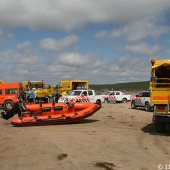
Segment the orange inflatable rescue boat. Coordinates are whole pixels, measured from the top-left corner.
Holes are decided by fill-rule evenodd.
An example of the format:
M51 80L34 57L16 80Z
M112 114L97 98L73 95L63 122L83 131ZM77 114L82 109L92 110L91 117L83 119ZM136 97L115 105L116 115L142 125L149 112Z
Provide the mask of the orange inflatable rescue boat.
M23 105L22 103L18 103L18 108L17 110L17 106L13 108L8 112L4 114L1 113L4 119L8 119L14 115L14 114L18 113L18 117L12 119L11 124L15 126L25 126L40 125L61 124L66 124L80 121L81 120L90 116L100 109L100 105L93 103L82 103L76 102L78 103L72 102L71 101L66 104L62 103L55 103L39 104ZM4 117L6 116L7 118Z

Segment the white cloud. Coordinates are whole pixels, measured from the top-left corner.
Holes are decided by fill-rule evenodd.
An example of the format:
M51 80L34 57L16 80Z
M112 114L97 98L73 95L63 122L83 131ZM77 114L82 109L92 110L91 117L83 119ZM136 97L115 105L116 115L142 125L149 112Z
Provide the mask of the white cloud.
M31 42L27 41L17 44L17 48L16 46L17 51L29 52L32 51L32 46Z
M109 39L111 34L111 31L102 30L102 31L97 32L95 35L96 38L99 39Z
M52 51L61 51L75 46L79 40L79 38L75 35L72 35L68 36L62 39L56 40L58 39L46 38L40 41L39 45L40 47L41 48L45 50Z
M11 32L10 31L7 35L7 39L10 40L11 40L16 36Z
M38 58L37 57L32 50L32 46L30 42L27 41L19 44L18 44L15 50L8 50L0 54L0 59L4 62L2 63L17 64L26 64L30 65L35 64L38 62Z
M146 55L153 56L154 56L159 53L162 49L163 48L159 45L158 44L151 46L144 43L139 43L141 44L128 45L126 48L127 50L136 54Z
M117 29L113 29L112 31L108 31L104 30L96 33L96 38L99 39L113 39L120 38L124 39L129 42L135 42L140 41L148 37L151 37L156 38L160 36L169 32L169 27L165 25L165 23L159 18L148 17L148 18L141 19L132 23L129 23L129 24Z
M42 61L40 56L36 56L32 48L31 42L24 42L17 45L16 50L10 50L0 54L0 58L3 62L0 64L2 69L2 73L1 79L5 80L13 81L36 80L40 80L42 79L50 83L57 84L59 80L66 79L87 79L91 83L114 83L139 80L145 80L149 77L150 67L149 68L150 61L146 64L139 58L135 58L127 56L118 57L113 60L106 61L98 57L93 54L69 53L64 53L59 56L54 57L51 59L56 61L48 64L44 60Z
M62 55L61 55L58 60L60 60L58 61L62 64L73 66L80 66L84 67L85 66L89 66L89 64L91 64L93 60L94 60L92 56L88 55L82 55L78 53L66 53Z
M16 27L23 26L28 27L32 29L49 29L70 30L79 28L88 23L104 23L109 22L123 24L149 16L160 16L164 11L170 7L170 3L169 0L145 0L141 1L131 0L128 1L124 0L108 0L104 1L94 0L93 1L89 0L84 1L74 0L65 1L61 0L52 0L48 1L36 0L36 2L33 0L19 0L15 1L11 0L1 0L0 5L1 14L0 17L0 22L2 26L7 27Z
M14 36L15 35L11 32L7 32L6 30L0 29L0 46L4 45L6 42L11 42L13 40Z
M49 75L54 75L61 78L78 79L86 79L90 81L88 82L95 83L114 83L132 81L142 81L147 80L149 79L150 69L150 62L149 57L147 62L145 62L140 58L131 57L127 56L117 57L116 59L108 61L105 61L96 57L93 56L95 55L83 55L79 53L64 53L59 59L59 63L56 65L51 65L49 68Z
M3 41L3 33L1 29L0 30L0 47L2 45Z

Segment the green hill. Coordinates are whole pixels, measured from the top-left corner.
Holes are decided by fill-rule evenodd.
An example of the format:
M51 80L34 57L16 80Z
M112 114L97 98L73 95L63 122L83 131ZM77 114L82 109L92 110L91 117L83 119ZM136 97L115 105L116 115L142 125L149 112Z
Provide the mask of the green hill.
M149 89L149 81L145 81L141 82L129 82L125 83L109 84L90 84L89 87L91 89L95 89L97 91L115 90L128 91L139 91Z

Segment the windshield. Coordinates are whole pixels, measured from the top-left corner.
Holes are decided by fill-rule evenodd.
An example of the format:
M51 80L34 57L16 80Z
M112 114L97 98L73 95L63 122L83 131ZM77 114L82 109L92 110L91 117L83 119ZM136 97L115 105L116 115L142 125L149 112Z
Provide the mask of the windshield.
M43 89L43 84L31 84L31 88L39 89Z
M105 95L108 95L112 92L106 92Z
M106 95L115 95L115 92L111 91L109 91L104 94Z
M80 95L82 91L72 91L68 93L68 96L79 96Z

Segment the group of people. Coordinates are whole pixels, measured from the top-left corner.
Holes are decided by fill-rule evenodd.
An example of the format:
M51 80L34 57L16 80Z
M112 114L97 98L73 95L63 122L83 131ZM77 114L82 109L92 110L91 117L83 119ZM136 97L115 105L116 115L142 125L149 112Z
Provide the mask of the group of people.
M39 103L41 99L37 98L36 89L33 88L29 90L26 90L22 96L22 97L26 103L32 104ZM54 100L56 102L58 102L58 99L63 95L60 95L56 92L54 92L54 94L52 96L47 99L47 100L52 102ZM66 91L63 96L67 94ZM48 101L42 101L46 103Z
M26 96L25 95L26 101L27 102L30 104L36 103L36 92L34 88L31 89L25 92L27 93L25 94Z
M20 94L20 95L24 102L25 101L26 103L33 104L38 103L41 101L39 100L44 100L39 98L37 96L36 89L34 88L30 88L32 89L26 89L25 91L21 91ZM42 101L42 102L46 103L50 101L51 102L56 101L54 102L58 102L58 99L61 97L66 95L67 93L65 91L61 94L59 94L57 90L55 90L53 95L50 97L49 95L49 98L45 98L44 101ZM48 100L45 100L46 99Z
M20 91L20 96L19 96L24 102L32 104L32 103L36 103L36 100L35 102L36 98L36 93L35 89L32 89L28 90L28 88L25 92L23 89Z

